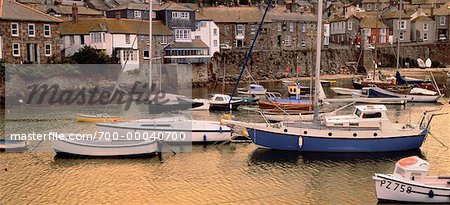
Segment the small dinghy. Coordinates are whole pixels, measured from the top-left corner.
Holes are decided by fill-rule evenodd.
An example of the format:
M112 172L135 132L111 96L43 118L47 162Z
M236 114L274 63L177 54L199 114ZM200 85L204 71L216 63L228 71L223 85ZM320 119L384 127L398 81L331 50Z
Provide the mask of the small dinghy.
M395 169L393 174L376 174L372 177L375 181L376 196L379 200L383 200L403 202L428 203L437 203L450 204L450 176L428 176L428 172L431 166L428 162L416 156L404 158L396 163Z
M118 122L123 120L118 116L114 116L107 114L85 115L87 114L77 114L76 121L79 122L89 122L93 123L106 122Z
M360 92L360 90L354 89L345 88L339 87L331 87L331 88L336 94L341 95L351 95L355 92Z
M86 139L76 139L75 137L69 138L69 134L67 137L61 137L54 141L54 151L59 155L79 156L96 157L114 157L137 156L152 155L157 152L158 146L156 140L142 140L112 139L108 140Z
M248 86L243 88L239 88L238 90L238 94L243 95L265 95L267 89L266 89L261 85L255 84L251 84Z
M27 143L26 141L16 140L10 140L0 139L0 150L4 151L15 150L19 150L26 149L27 145Z

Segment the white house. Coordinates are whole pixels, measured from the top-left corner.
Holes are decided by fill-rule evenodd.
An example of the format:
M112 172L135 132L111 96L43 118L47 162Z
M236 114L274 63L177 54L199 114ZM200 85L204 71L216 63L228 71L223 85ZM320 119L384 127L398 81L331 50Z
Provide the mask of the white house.
M220 44L219 32L219 27L212 20L212 19L207 18L202 15L198 13L196 15L196 29L193 33L193 35L191 35L192 39L201 39L209 48L209 56L213 56L215 52L220 52L219 44Z
M61 50L65 57L71 56L81 48L85 46L89 46L103 51L110 56L116 56L121 64L125 66L124 70L129 70L139 68L139 64L143 64L144 59L149 59L148 46L148 21L139 21L124 19L101 18L103 19L86 19L73 21L66 21L61 24L61 33L62 43ZM162 56L164 44L160 43L172 37L172 32L159 21L153 22L153 58Z

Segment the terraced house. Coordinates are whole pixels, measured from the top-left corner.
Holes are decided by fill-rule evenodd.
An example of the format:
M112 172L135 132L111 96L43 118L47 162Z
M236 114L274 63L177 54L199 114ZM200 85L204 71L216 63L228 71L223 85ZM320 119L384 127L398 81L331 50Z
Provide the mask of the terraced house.
M3 59L7 63L15 64L28 63L51 63L60 59L60 48L59 44L60 34L60 26L61 20L16 2L8 0L3 0L0 4L0 59Z
M149 21L108 18L99 18L97 19L83 19L66 21L61 24L61 33L63 45L62 52L66 56L70 56L84 46L90 46L102 51L111 56L116 56L124 67L125 70L139 69L140 65L147 64L150 58L149 51ZM153 62L158 64L158 60L163 58L163 50L172 37L172 32L159 21L152 21L153 27L152 33L153 39L152 48L153 52L151 56L155 59Z
M442 41L444 41L450 39L450 2L448 2L440 7L440 8L436 10L435 14L434 19L436 23L436 36L437 40Z

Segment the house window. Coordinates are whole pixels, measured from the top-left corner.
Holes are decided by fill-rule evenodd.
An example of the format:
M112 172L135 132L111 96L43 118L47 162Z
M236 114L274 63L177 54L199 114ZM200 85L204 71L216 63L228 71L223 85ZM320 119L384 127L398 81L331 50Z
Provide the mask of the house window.
M142 15L141 11L134 11L134 18L137 19L141 19L141 13Z
M243 36L244 34L245 28L244 30L244 25L242 24L237 24L236 29L236 35Z
M241 48L244 47L244 40L242 39L237 39L236 42L236 46L237 48Z
M216 36L218 35L218 30L217 29L213 29L213 35Z
M406 29L406 21L405 20L401 20L400 22L399 20L399 28L402 29Z
M123 60L128 61L135 61L136 59L135 51L133 50L124 50L123 53Z
M127 34L125 36L125 42L126 44L130 44L130 36L131 35Z
M19 36L19 24L17 23L11 23L11 36Z
M428 40L428 34L426 33L423 34L423 39L424 41Z
M44 24L44 36L46 37L50 37L51 35L51 26L48 24Z
M372 9L372 5L371 4L367 4L367 10L371 11L370 10Z
M252 34L256 34L256 25L250 25L251 33Z
M291 36L290 35L286 35L285 40L285 45L287 46L291 46Z
M218 46L218 42L219 41L215 40L213 42L214 47L217 47Z
M51 56L52 54L52 45L50 44L45 44L44 49L45 47L45 56Z
M301 29L302 33L305 33L306 31L306 25L307 24L303 23Z
M143 53L143 59L150 59L149 56L149 50L144 50Z
M163 36L160 37L160 44L167 44L167 37L163 35Z
M347 24L348 30L352 30L352 23L350 20Z
M424 23L423 26L423 30L427 31L428 29L428 23Z
M279 23L277 25L277 31L279 31L279 33L282 29L282 25L283 24Z
M92 32L94 33L90 33L91 41L91 42L96 43L102 42L103 38L102 40L102 33L98 32Z
M195 23L196 31L199 31L200 29L200 25L201 27L200 22L197 22Z
M290 22L290 24L289 28L290 32L294 32L294 23L292 22Z
M155 19L156 17L156 12L152 12L152 19Z
M399 34L399 40L404 40L404 34L405 33L401 32Z
M74 45L75 44L75 40L73 35L69 36L69 41L70 45Z
M172 12L172 18L179 19L189 19L189 12Z
M13 43L12 46L12 55L16 57L20 56L20 44L18 43Z
M173 30L175 31L175 39L180 40L192 39L191 38L191 30L189 29L177 29Z
M33 24L28 24L28 33L29 37L35 37L35 25Z
M441 16L439 19L440 24L441 26L445 26L445 24L446 16Z

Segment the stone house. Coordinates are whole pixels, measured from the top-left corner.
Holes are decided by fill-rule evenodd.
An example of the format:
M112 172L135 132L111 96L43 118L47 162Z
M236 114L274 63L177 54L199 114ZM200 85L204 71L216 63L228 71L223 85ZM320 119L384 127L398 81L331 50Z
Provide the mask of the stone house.
M344 17L336 16L330 20L330 32L331 42L340 44L344 44L349 45L353 44L355 40L360 28L359 24L360 24L361 17L355 15L351 15L347 17L348 18Z
M391 0L362 0L361 3L361 8L365 10L367 12L382 11L389 6Z
M0 30L0 59L4 59L6 63L16 64L27 63L50 63L60 59L60 47L59 43L60 37L60 26L61 20L14 1L5 0L0 2Z
M389 35L394 37L393 38L393 42L398 42L399 39L401 43L402 42L411 42L411 19L410 15L407 14L403 11L395 10L393 11L389 11L383 14L382 17L384 19L384 23L389 27Z
M83 19L66 21L61 24L62 52L66 57L72 55L81 48L85 46L89 46L103 51L108 55L117 57L125 70L130 70L139 68L142 64L147 64L150 58L149 53L149 21L108 18L98 18L96 19ZM164 49L172 39L172 32L159 21L152 21L153 28L152 33L153 38L152 49L152 58L157 59L152 62L158 63L159 59L163 59Z
M265 19L256 45L254 49L259 50L287 50L307 48L315 41L315 35L311 30L315 31L317 21L315 16L311 15L304 15L297 13L292 13L282 9L284 11L269 11ZM264 12L264 8L256 7L232 7L228 8L222 7L208 7L206 8L201 8L199 12L202 15L212 19L219 27L220 31L220 43L224 48L237 49L246 49L251 45L252 41L256 34L262 17Z
M363 45L375 44L375 43L379 44L383 44L388 43L389 38L388 40L389 27L380 20L373 16L367 16L362 19L361 18L360 27L361 31L360 31L362 38L360 38L365 40L365 44Z
M443 5L438 9L436 10L434 14L434 18L436 26L436 39L441 41L450 39L450 2L446 3L448 4Z
M412 41L419 42L433 42L436 40L435 31L436 33L435 21L427 16L420 16L411 20L411 37Z

